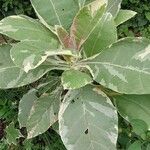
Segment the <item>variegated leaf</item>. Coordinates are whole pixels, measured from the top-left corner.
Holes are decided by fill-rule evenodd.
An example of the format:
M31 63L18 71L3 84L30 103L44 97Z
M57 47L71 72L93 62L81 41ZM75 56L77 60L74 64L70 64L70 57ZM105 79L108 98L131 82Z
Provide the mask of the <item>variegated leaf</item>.
M98 24L97 25L91 33L87 40L86 41L83 45L84 53L85 53L87 57L93 56L95 54L99 53L104 49L105 49L113 43L117 41L117 31L115 23L113 18L111 14L109 13L105 13L101 19L100 19Z
M108 4L107 2L107 12L110 12L112 15L114 19L117 15L121 7L121 4L122 0L107 0Z
M75 15L79 9L78 2L74 0L43 0L45 1L37 0L31 0L31 2L39 18L42 22L44 20L47 24L52 26L57 25L63 26L66 29L68 29L70 26Z
M90 3L96 0L78 0L79 8L81 8ZM98 0L98 1L99 1L100 0Z
M93 89L93 87L91 86L86 86L86 87L76 90L70 91L65 98L60 110L59 115L59 132L63 141L63 142L68 150L106 150L110 149L112 150L116 150L117 134L118 134L117 129L118 120L117 119L117 113L110 100L106 95L97 89Z
M40 78L45 74L52 69L54 69L51 66L43 65L39 67L32 71L30 71L27 73L23 71L23 70L16 66L15 66L10 57L10 52L11 46L9 45L0 45L0 88L6 89L9 88L13 88L23 86L28 84L34 82Z
M99 24L101 22L101 18L105 10L106 2L105 0L97 0L82 8L76 16L71 27L71 37L76 40L76 45L78 50L86 40L86 39L90 38L90 37L94 30Z
M43 25L38 21L34 19L30 18L26 16L21 16L17 15L19 16L11 16L7 17L0 21L0 33L5 35L16 40L22 41L23 40L36 40L40 42L41 41L50 42L50 43L54 41L55 36L52 34L50 30L49 30Z
M55 123L58 119L58 113L60 106L61 98L62 88L60 87L59 86L56 90L47 95L44 95L37 99L33 104L30 111L30 114L29 114L26 126L28 134L28 139L32 138L38 135L43 133L48 130L49 127Z
M66 55L78 57L76 51L70 50L64 50L58 47L58 44L54 41L50 43L45 42L33 41L23 41L21 42L16 44L12 47L11 52L11 57L14 63L21 68L23 68L24 71L27 72L30 70L34 69L41 65L47 58L47 57L55 55Z
M31 108L32 108L34 103L35 103L36 100L37 102L38 97L36 95L37 90L33 89L31 90L26 94L23 96L19 103L19 108L18 119L20 127L20 128L25 127L26 127L27 121L30 114Z
M150 94L150 85L149 87L150 79L150 40L149 40L145 38L126 38L119 41L114 44L109 48L108 48L103 51L98 55L95 58L87 60L86 64L91 67L91 72L94 76L94 80L106 87L118 92L128 94Z
M78 0L79 7L82 8L85 4L86 0Z
M116 18L115 17L115 22L117 26L121 24L135 16L137 13L135 11L127 10L120 10Z
M18 117L20 128L25 127L26 127L27 123L27 121L29 117L31 110L31 109L36 102L37 104L38 99L37 95L41 95L52 92L52 91L56 90L57 87L60 86L60 78L52 76L51 75L48 79L47 77L47 81L46 83L42 83L35 89L31 89L28 93L23 96L19 103L19 110Z
M62 82L64 89L77 89L82 87L92 82L92 78L87 74L83 72L76 70L70 69L72 70L69 70L65 71L62 75Z

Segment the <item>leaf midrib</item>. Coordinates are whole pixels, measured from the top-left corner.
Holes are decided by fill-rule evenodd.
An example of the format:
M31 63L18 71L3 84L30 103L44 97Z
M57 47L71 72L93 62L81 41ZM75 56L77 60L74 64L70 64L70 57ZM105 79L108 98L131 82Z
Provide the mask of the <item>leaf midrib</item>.
M131 68L132 66L122 66L117 64L113 64L112 62L112 64L108 62L87 62L87 64L97 64L105 66L104 65L112 66L125 69L128 70L137 71L137 72L146 74L150 75L150 72L144 71L145 70L140 70L140 68L138 69L136 69L133 65L134 68Z
M50 4L51 3L55 14L58 21L61 26L62 26L60 19L60 18L57 12L54 4L52 0L50 0Z

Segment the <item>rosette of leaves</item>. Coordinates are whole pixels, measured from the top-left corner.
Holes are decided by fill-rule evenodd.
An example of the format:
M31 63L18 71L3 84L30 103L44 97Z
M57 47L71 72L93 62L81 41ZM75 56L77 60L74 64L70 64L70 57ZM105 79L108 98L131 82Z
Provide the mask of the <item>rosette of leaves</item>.
M3 19L0 23L0 33L13 39L17 42L1 45L0 50L0 88L14 88L26 85L35 82L45 74L53 70L62 70L62 75L57 78L52 78L38 88L30 90L20 101L18 119L21 127L26 127L28 133L27 138L32 138L43 133L55 123L59 122L59 128L58 132L60 135L64 144L68 150L112 150L116 149L116 145L118 133L118 117L117 112L131 123L134 122L134 127L140 126L143 130L137 134L144 134L150 127L149 109L150 105L150 85L150 41L145 38L126 38L117 40L117 26L134 16L136 13L132 11L120 9L121 0L44 0L31 0L32 5L39 19L37 20L24 16L11 16ZM53 86L51 92L44 91L43 94L37 95L38 89L44 86L49 90Z

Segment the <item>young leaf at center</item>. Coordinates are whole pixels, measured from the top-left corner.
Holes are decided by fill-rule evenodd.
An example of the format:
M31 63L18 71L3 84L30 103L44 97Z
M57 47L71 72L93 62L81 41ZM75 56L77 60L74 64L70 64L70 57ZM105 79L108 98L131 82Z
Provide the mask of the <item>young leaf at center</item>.
M75 89L80 88L92 82L92 78L90 77L91 76L83 72L76 70L70 69L72 70L69 70L65 71L62 75L62 82L64 89Z

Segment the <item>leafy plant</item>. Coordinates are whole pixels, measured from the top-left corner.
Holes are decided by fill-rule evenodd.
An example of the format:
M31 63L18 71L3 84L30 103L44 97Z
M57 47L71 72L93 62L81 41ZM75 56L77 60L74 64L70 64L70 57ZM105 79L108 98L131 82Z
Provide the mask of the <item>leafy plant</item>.
M27 140L45 132L51 127L55 129L60 135L64 144L68 150L103 149L116 149L116 145L118 134L118 116L117 112L128 121L131 123L135 132L144 139L148 139L148 131L150 126L149 113L149 100L150 88L149 84L150 78L150 62L149 58L150 50L150 40L143 38L125 38L118 40L117 35L117 26L132 18L136 13L132 11L120 9L121 0L73 0L51 1L31 0L32 5L39 19L39 21L23 15L15 16L11 16L3 19L0 23L0 33L9 37L15 40L13 43L1 45L0 50L0 88L6 89L20 87L34 82L52 70L61 70L59 77L50 77L47 81L32 89L20 100L18 117L20 128L26 127L27 131ZM142 142L138 141L129 147L142 147ZM59 126L59 130L54 125ZM138 108L139 113L135 112Z

